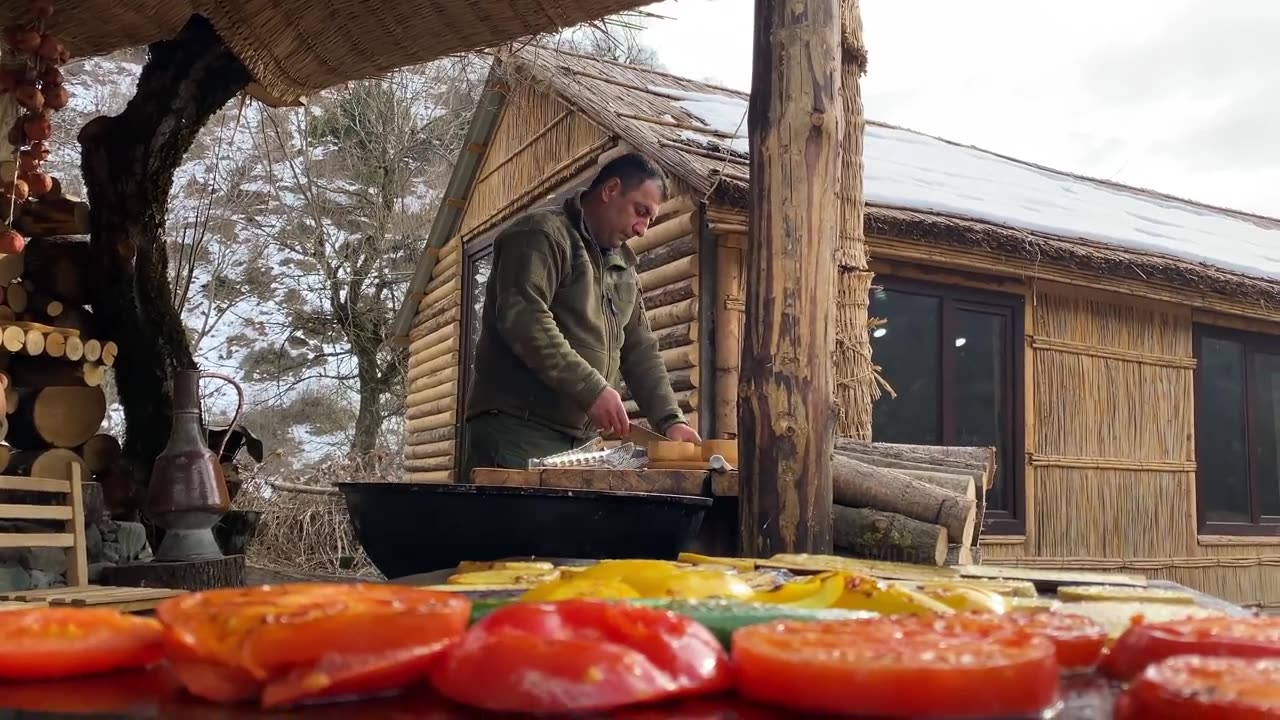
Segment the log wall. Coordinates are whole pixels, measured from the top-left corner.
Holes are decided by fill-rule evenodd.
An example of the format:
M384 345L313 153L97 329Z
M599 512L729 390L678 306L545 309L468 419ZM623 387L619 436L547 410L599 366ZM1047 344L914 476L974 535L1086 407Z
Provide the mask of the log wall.
M454 474L456 409L459 375L459 349L461 345L461 240L456 236L442 248L414 320L410 336L408 368L406 378L406 433L403 468L406 482L451 482Z

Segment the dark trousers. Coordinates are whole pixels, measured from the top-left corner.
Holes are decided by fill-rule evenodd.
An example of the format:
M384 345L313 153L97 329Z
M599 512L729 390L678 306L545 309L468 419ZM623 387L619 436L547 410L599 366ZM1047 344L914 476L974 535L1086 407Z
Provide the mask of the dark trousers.
M479 415L467 421L465 427L466 448L463 455L461 483L470 483L472 470L482 468L526 469L528 460L565 452L581 445L585 441L529 420L494 411Z

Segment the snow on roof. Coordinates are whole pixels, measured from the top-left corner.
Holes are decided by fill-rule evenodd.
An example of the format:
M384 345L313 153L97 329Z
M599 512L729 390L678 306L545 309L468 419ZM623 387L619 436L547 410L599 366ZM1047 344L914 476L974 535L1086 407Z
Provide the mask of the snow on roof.
M1163 254L1240 273L1280 280L1280 222L1210 207L1053 170L904 129L868 122L864 139L864 199L871 205L957 216L1065 238L1090 240L1136 251ZM748 153L746 118L748 103L743 97L652 86L648 90L671 101L717 134L683 130L680 137L701 145L715 145L743 155Z

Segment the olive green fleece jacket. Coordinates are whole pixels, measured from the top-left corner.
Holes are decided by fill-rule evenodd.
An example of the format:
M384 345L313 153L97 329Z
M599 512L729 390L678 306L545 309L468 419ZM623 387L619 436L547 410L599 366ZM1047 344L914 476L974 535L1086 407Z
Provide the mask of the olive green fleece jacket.
M625 244L613 251L603 251L589 235L582 220L580 204L576 196L554 210L533 212L517 220L495 238L491 273L488 279L466 417L496 410L526 418L581 439L597 432L585 413L604 389L623 379L651 426L663 433L675 422L684 422L643 306L634 252Z

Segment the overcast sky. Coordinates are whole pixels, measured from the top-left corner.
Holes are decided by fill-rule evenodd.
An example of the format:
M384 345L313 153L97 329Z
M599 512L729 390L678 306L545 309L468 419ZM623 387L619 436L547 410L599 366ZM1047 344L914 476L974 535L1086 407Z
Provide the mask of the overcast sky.
M1043 0L861 0L870 64L862 89L868 117L1062 169L1174 194L1205 202L1280 217L1280 0L1076 0L1066 3ZM642 36L670 72L746 90L750 87L753 0L668 0L646 8L673 19L651 21Z

